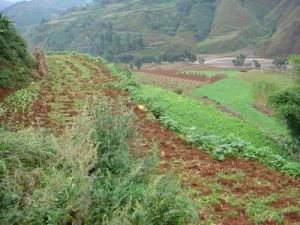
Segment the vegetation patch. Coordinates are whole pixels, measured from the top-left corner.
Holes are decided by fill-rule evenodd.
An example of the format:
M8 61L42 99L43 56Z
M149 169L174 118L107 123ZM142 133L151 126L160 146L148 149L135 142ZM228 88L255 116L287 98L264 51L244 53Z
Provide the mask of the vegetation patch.
M24 41L13 26L11 21L0 13L0 34L1 32L0 41L0 50L1 48L0 57L0 66L1 64L0 73L0 88L19 88L25 85L30 83L32 77L31 72L32 67L33 69L33 61L27 50L27 47Z
M287 135L287 131L283 125L275 119L261 112L255 107L256 101L255 91L252 85L246 82L234 79L225 79L227 80L222 80L210 85L193 90L192 94L196 96L200 96L209 98L218 102L222 105L225 106L242 115L243 119L256 126L270 133L273 133L277 135Z
M273 168L279 170L296 177L300 177L300 168L299 163L290 157L284 150L280 148L277 142L262 131L254 126L244 121L229 116L216 110L215 108L209 107L189 98L152 86L138 86L131 80L131 73L113 65L110 65L110 71L121 79L121 83L116 84L116 87L121 88L130 92L132 97L137 101L144 102L153 113L155 117L160 119L165 126L179 133L185 134L190 142L200 145L202 149L210 151L216 158L221 160L229 156L235 156L240 155L250 159L256 159Z
M5 225L14 224L140 224L196 224L198 219L196 207L187 192L183 191L180 186L181 182L175 175L169 174L163 175L159 174L160 165L155 148L147 154L142 150L134 121L134 114L122 101L118 102L102 97L103 86L98 83L93 86L87 86L85 92L80 84L93 85L87 79L95 78L97 82L107 79L107 74L103 74L102 65L96 60L75 54L48 54L49 71L52 75L50 79L46 78L40 82L44 104L52 103L51 113L47 111L47 116L43 115L45 120L50 117L59 123L46 124L55 130L63 125L66 129L61 129L58 136L46 129L20 129L16 132L0 129L0 208L0 223ZM98 95L94 94L96 101L87 100L89 105L79 118L69 124L71 115L65 112L83 104L83 98L93 94L92 90L96 90ZM18 92L24 92L33 89L34 96L25 101L26 108L35 109L33 105L40 101L40 85L35 89L30 86ZM67 93L75 87L80 89L80 95L64 99L62 93ZM90 72L90 76L80 76L83 71L78 74L77 64L85 65L85 69ZM7 98L8 103L15 103L9 99L17 99L17 92ZM57 92L56 98L52 100L52 90ZM26 120L35 121L32 117L25 115ZM44 124L40 124L44 128L48 127Z
M229 78L238 76L241 72L237 70L204 70L187 70L182 72L182 73L188 75L197 75L209 77L222 76L224 76L229 77Z

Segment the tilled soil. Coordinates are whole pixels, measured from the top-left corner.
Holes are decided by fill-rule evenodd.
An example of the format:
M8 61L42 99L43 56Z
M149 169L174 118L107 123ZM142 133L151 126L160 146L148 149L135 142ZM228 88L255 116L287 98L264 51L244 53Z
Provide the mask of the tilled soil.
M220 80L226 78L221 76L209 77L198 75L188 75L178 74L178 72L177 71L169 70L154 69L152 70L141 70L141 72L148 73L155 75L162 76L170 77L180 79L194 81L202 82L213 83Z
M4 100L12 91L13 90L7 89L1 89L0 87L0 102Z

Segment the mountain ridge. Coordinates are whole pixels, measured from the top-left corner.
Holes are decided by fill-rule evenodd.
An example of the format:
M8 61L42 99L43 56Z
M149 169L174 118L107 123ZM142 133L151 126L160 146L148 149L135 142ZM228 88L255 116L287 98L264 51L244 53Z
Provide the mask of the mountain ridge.
M284 56L300 52L300 47L297 41L300 33L300 2L295 0L267 0L263 2L256 0L211 0L207 1L201 0L169 0L165 1L157 0L146 1L142 0L114 1L100 0L95 4L65 12L61 15L48 21L43 21L28 37L33 44L41 46L49 50L76 50L90 53L94 55L101 55L119 62L121 58L144 57L154 58L158 55L169 54L180 54L186 49L196 54L203 53L222 53L233 52L245 48L250 49L260 56L272 56L279 55ZM127 47L131 45L135 45L138 40L143 42L143 46L137 47ZM68 34L70 30L73 35ZM130 38L132 43L128 44Z

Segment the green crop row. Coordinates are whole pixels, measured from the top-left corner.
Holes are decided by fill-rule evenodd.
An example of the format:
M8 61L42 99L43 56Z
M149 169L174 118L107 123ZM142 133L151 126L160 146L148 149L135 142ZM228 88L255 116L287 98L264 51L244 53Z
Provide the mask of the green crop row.
M276 119L265 114L259 111L255 106L256 101L255 92L252 84L247 82L235 79L225 79L227 80L222 80L210 85L198 88L193 90L192 94L196 96L208 97L209 99L214 100L218 102L222 105L240 114L245 120L254 125L264 130L277 135L287 135L287 130L284 124L279 123Z
M201 104L197 101L160 88L147 85L137 85L132 81L130 72L118 67L114 65L109 65L110 69L112 73L120 79L114 86L130 92L132 98L137 101L142 102L146 105L148 109L168 127L174 131L185 135L188 141L192 143L197 144L203 149L211 152L215 158L221 160L229 156L242 156L248 159L254 159L259 161L276 170L281 171L295 177L300 178L300 164L279 147L278 143L261 130L246 122L230 116L217 110L213 107Z
M2 107L4 110L4 112L13 111L13 113L22 113L26 114L30 113L30 111L32 107L34 101L38 95L39 87L40 89L39 83L35 83L33 82L27 87L23 89L17 91L13 94L7 97L3 103L1 103Z
M205 71L197 70L188 70L181 72L186 75L197 75L209 77L220 76L232 77L236 77L237 75L241 74L241 72L237 70L227 70L219 71L215 70L213 71L209 70Z

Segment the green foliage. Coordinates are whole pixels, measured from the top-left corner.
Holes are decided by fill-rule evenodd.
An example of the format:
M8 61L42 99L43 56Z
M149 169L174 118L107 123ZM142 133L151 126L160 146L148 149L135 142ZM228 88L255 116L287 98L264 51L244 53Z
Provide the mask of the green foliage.
M287 64L287 59L283 57L276 57L273 61L273 65L274 65L279 69L285 69Z
M99 160L94 169L94 173L97 177L94 181L92 193L93 199L93 211L91 216L88 220L88 224L119 224L124 221L128 224L182 224L195 221L197 215L193 205L187 196L182 194L179 187L179 183L174 183L174 179L169 176L164 176L154 177L153 171L155 164L155 157L150 155L145 158L138 158L131 156L136 154L139 146L129 146L128 138L135 136L135 128L133 124L134 117L132 112L127 110L125 106L120 102L117 108L120 112L115 113L111 103L104 102L95 108L94 119L94 129L93 140L98 143L97 152Z
M277 196L273 195L268 196L255 199L250 199L252 200L248 202L246 206L246 210L249 215L257 224L261 224L267 222L265 221L271 220L280 223L284 222L283 221L282 216L282 212L278 209L274 208L269 205L269 203L275 200Z
M289 61L290 61L294 68L295 73L298 75L300 75L300 55L293 55L289 57Z
M214 15L217 5L216 0L204 1L206 0L197 1L191 0L183 1L171 0L165 1L155 0L146 2L141 0L135 1L104 1L100 0L96 4L92 4L83 8L78 8L66 13L51 21L40 24L29 36L34 43L45 43L44 47L49 50L75 50L83 52L88 52L93 55L101 55L111 61L129 63L128 58L141 58L144 56L156 57L164 53L168 55L177 55L182 53L185 48L191 49L192 45L197 42L206 38L210 32L214 17ZM188 4L190 9L183 12L181 4ZM191 42L185 42L185 38L181 38L181 35L188 37ZM112 28L110 32L108 25Z
M80 49L82 52L89 53L93 55L100 55L110 61L117 61L121 60L126 61L123 56L118 56L122 53L128 53L144 49L145 46L144 41L142 36L130 33L118 33L114 31L113 25L111 22L103 23L99 24L93 17L87 16L86 17L76 20L69 25L71 26L63 27L54 33L47 34L47 42L45 47L50 50L58 51L71 50L79 50L75 45L79 39L85 39L87 47L83 49ZM49 28L47 24L39 27L37 31L41 34L48 31ZM39 42L43 39L38 33L33 40L35 42ZM87 33L90 34L87 36L82 36Z
M37 83L32 83L27 87L22 89L15 92L11 95L7 97L3 103L1 103L5 111L12 113L23 113L28 115L30 112L32 108L32 106L38 94L39 88L39 84Z
M1 66L0 71L0 88L19 87L30 82L31 78L31 69L33 64L30 55L28 54L26 45L24 41L21 37L17 32L9 20L1 14L0 15L0 62Z
M255 60L253 60L255 68L257 69L261 68L261 63L260 65L259 61Z
M142 67L143 63L140 59L137 59L134 64L137 69L140 69Z
M276 108L279 115L279 116L285 120L290 131L293 136L299 141L300 139L300 91L298 87L296 88L289 89L287 90L282 92L271 97L271 101Z
M241 74L241 72L237 70L187 70L182 73L184 74L191 75L197 75L209 77L222 76L226 76L230 78L235 77Z
M67 11L72 12L71 8L81 7L87 4L87 0L71 0L73 1L65 0L41 0L39 1L22 1L16 2L9 8L5 9L3 13L12 19L18 29L24 31L24 33L32 31L32 28L40 24L46 23L48 21L58 16Z
M120 84L118 87L130 92L132 98L137 101L146 104L147 108L169 128L178 133L184 134L189 142L197 144L206 150L212 153L215 158L221 160L229 156L242 156L248 159L255 159L267 165L272 168L286 173L292 176L300 177L300 166L298 162L291 157L279 147L278 143L259 129L245 122L227 115L216 110L215 108L203 105L197 101L176 94L163 89L150 86L138 86L135 84L130 84L131 80L130 76L120 68L113 65L109 65L111 72L120 79Z
M232 61L234 65L234 66L239 67L240 67L244 66L246 58L246 55L240 54L242 55L237 56L236 59L235 59Z
M273 110L270 105L269 103L269 99L273 94L277 92L279 88L273 83L264 81L259 81L254 84L254 89L256 101L256 107L259 109L264 111L265 112L272 112Z
M243 119L256 126L270 133L277 135L286 135L287 131L284 126L274 118L271 117L259 111L255 106L257 102L257 97L268 96L274 89L273 85L268 83L258 83L253 89L253 85L247 82L235 79L226 79L214 83L210 85L198 88L192 91L192 95L205 97L206 96L210 99L219 102L221 105L226 107L241 115ZM273 89L267 89L271 87Z
M17 132L0 131L0 223L4 225L15 224L89 224L93 225L100 224L192 224L197 221L197 210L188 195L181 190L179 181L172 175L156 175L158 160L155 153L141 157L139 144L129 144L129 140L135 137L134 116L121 102L116 105L104 98L104 102L99 103L95 108L92 121L85 117L81 117L74 127L70 128L58 138L42 130L24 130Z
M0 163L1 167L0 180L0 204L1 208L0 219L1 224L7 225L12 224L66 224L76 220L80 221L82 217L87 215L87 210L89 206L89 185L91 182L87 175L90 163L84 161L94 152L90 149L89 153L83 150L87 145L82 149L84 141L80 140L81 145L72 144L71 140L74 136L70 138L65 137L64 143L57 139L42 132L36 132L32 130L26 130L15 133L0 130L0 150L1 158Z

